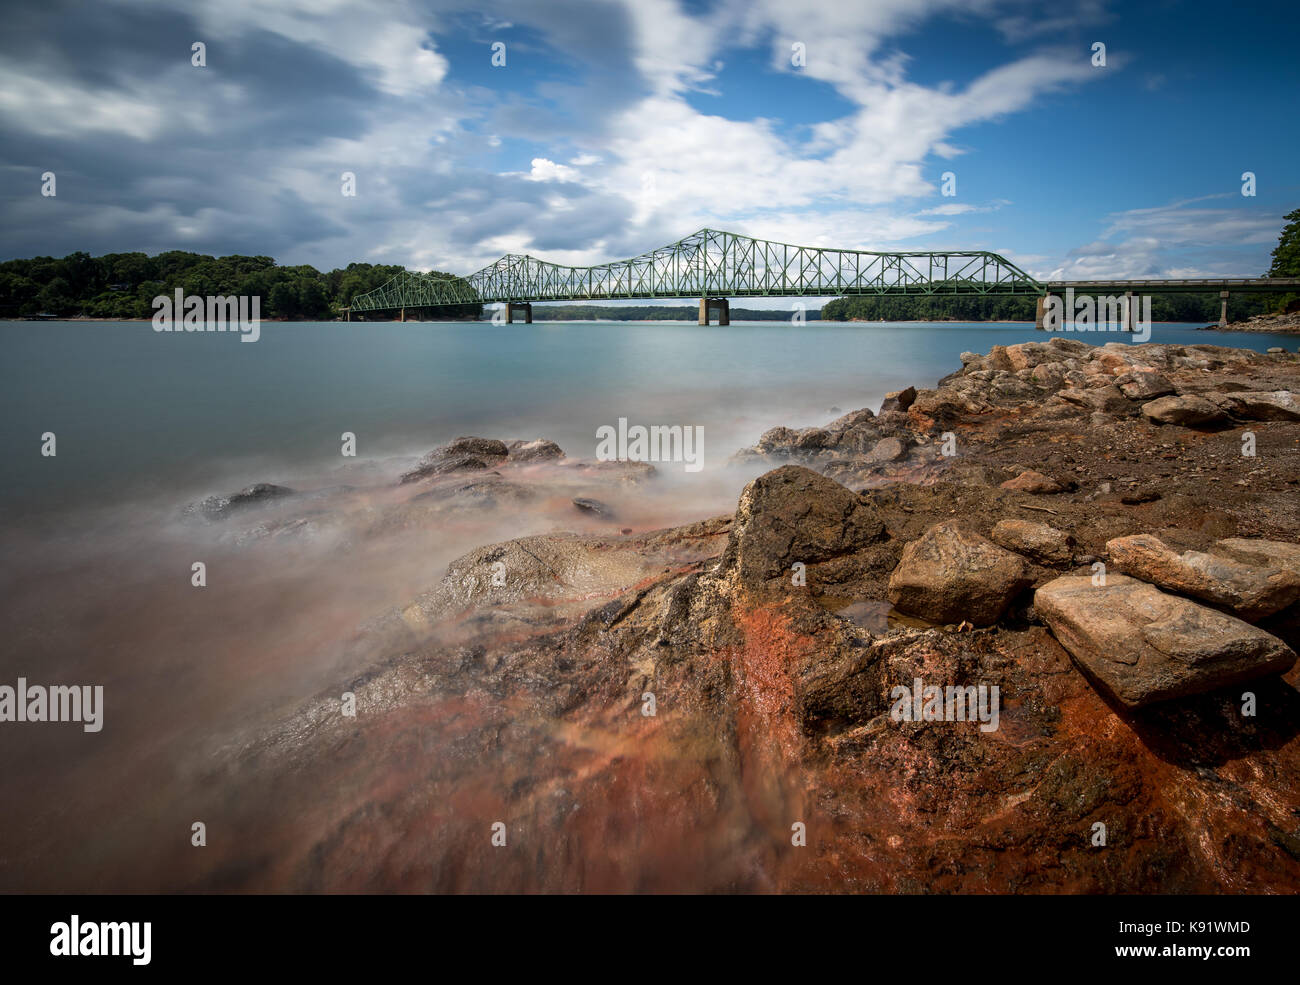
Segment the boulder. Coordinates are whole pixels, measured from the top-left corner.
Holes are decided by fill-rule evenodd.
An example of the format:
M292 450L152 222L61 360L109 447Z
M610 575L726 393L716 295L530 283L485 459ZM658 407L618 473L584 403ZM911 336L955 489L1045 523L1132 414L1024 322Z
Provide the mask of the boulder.
M888 596L899 611L936 623L968 621L976 625L990 625L1003 613L1014 597L1033 582L1023 558L978 535L964 531L955 521L946 521L930 528L921 537L907 545L890 579Z
M1115 384L1127 399L1146 401L1175 393L1175 388L1166 377L1154 370L1138 370L1116 377Z
M1037 494L1053 494L1065 491L1065 487L1054 479L1034 470L1025 470L1015 478L1001 483L1000 488Z
M490 465L482 459L469 455L459 455L451 457L431 460L424 459L413 469L401 475L398 484L406 484L439 475L449 474L457 472L486 470Z
M1284 568L1300 576L1300 544L1262 539L1250 538L1225 538L1217 541L1212 549L1213 553L1227 556L1251 564Z
M787 573L795 562L812 564L854 552L885 537L885 526L874 505L830 478L799 466L787 465L764 474L750 482L741 494L729 540L718 568L722 572L736 571L742 583L752 587Z
M1112 565L1123 572L1168 590L1191 596L1231 609L1245 619L1253 621L1268 617L1300 599L1300 575L1281 567L1258 565L1199 551L1176 552L1155 535L1140 534L1112 539L1106 546Z
M783 452L788 453L798 439L800 433L790 428L782 426L778 426L770 429L762 434L756 446L759 451L767 454Z
M507 443L508 456L512 462L526 462L556 460L564 457L564 452L555 442L542 438L530 441L516 440Z
M573 505L580 511L603 518L610 519L614 518L614 511L602 501L585 497L577 497L572 500Z
M1162 397L1142 405L1141 413L1155 423L1178 425L1188 427L1205 427L1228 423L1228 417L1225 411L1214 403L1204 397L1192 395Z
M1046 563L1065 563L1072 559L1072 539L1069 535L1046 524L1024 520L1010 519L998 522L991 532L991 539L1004 548Z
M227 496L209 496L202 500L188 505L183 512L188 515L198 515L210 520L223 519L233 513L243 510L268 504L292 496L298 495L294 489L269 483L256 483Z
M910 386L902 390L890 392L886 394L881 406L881 413L893 410L900 411L906 411L916 399L917 393L915 387Z
M1220 402L1231 414L1239 418L1254 420L1276 420L1295 421L1300 420L1300 401L1295 393L1285 390L1276 391L1251 391L1230 393L1223 396Z
M1239 619L1190 600L1164 593L1150 584L1119 574L1108 574L1103 585L1095 585L1091 576L1062 576L1043 586L1035 592L1034 607L1053 633L1093 681L1129 709L1267 675L1283 673L1293 665L1296 654L1279 639Z
M876 443L868 455L868 460L874 463L881 463L894 461L903 457L907 452L907 445L902 439L895 437L887 437Z
M466 436L457 438L436 452L442 457L450 457L458 455L468 455L486 458L506 458L509 454L509 450L503 440Z

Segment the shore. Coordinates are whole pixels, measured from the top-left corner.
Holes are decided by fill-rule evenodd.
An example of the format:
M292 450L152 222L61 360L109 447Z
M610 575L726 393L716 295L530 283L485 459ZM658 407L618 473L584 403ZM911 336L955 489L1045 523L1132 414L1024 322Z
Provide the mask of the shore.
M1244 322L1235 322L1221 328L1217 325L1206 326L1206 330L1216 330L1234 332L1258 332L1288 334L1300 334L1300 310L1286 313L1255 316Z
M190 504L184 520L220 537L253 573L273 551L312 549L320 572L382 559L387 538L424 537L465 516L514 522L546 510L550 530L477 546L449 562L441 579L341 636L354 668L310 700L290 699L192 752L188 789L174 797L176 819L202 817L222 837L202 853L150 844L147 867L125 856L100 877L120 889L223 891L1295 892L1300 888L1300 538L1300 357L1211 346L1087 344L1061 336L973 353L933 388L907 388L819 427L774 427L732 459L745 484L733 512L656 530L625 524L665 478L649 463L575 460L546 439L463 438L362 481L307 493L265 484ZM966 715L952 721L952 691L973 696Z

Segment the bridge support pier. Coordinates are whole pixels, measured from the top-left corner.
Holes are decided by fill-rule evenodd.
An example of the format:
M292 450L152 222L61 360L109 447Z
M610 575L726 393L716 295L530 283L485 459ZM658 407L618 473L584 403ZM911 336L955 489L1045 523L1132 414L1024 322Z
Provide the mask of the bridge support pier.
M1135 299L1133 291L1126 291L1124 297L1124 323L1123 330L1127 332L1134 332L1136 328L1137 313L1136 308L1136 303L1140 302L1140 298Z
M1035 327L1036 330L1046 330L1045 325L1045 313L1048 303L1048 299L1052 297L1052 292L1048 291L1045 295L1038 297L1036 306Z
M514 323L514 315L516 311L521 311L524 315L524 323L529 325L533 323L531 304L527 302L513 303L506 303L506 323Z
M1229 292L1225 290L1220 292L1221 304L1221 314L1219 324L1219 328L1226 328L1228 324L1227 315Z
M716 309L718 313L718 326L726 326L730 324L729 313L729 301L725 298L700 298L699 317L698 324L707 327L710 323L710 308Z

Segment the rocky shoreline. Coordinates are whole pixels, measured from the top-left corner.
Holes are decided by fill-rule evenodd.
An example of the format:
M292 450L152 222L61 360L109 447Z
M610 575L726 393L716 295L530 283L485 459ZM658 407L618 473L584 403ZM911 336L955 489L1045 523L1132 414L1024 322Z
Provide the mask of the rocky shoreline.
M1300 334L1300 310L1282 313L1257 315L1243 322L1234 322L1222 327L1216 325L1206 326L1205 330L1240 332L1261 332L1285 334Z
M1209 346L1107 344L1058 338L962 354L962 367L930 389L908 388L820 428L773 428L735 462L765 471L744 488L734 514L646 534L619 527L605 492L655 481L650 466L570 461L553 443L464 438L431 453L400 476L401 503L365 514L375 530L436 522L445 510L512 509L561 489L588 532L533 535L476 549L451 564L439 585L364 627L351 645L373 657L371 670L287 714L276 728L239 737L213 755L212 785L269 791L299 808L281 844L266 844L265 819L249 811L236 840L267 845L288 889L457 891L1296 892L1300 883L1300 501L1300 357ZM249 489L190 511L212 524L250 516L256 540L332 523L329 513L307 517L274 487ZM894 696L922 683L944 689L997 689L997 727L926 713L900 718ZM227 867L194 888L257 889L259 872ZM339 692L356 695L356 716L341 712ZM492 845L498 821L510 851Z

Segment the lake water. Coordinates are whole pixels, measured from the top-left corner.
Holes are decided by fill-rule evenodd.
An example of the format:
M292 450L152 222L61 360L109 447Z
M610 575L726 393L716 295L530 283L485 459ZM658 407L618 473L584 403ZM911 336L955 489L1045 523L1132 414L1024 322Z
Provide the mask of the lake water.
M1028 325L755 323L705 328L683 323L543 323L509 326L478 323L267 323L255 344L227 334L159 334L147 323L0 323L5 355L0 370L0 598L0 681L103 686L104 728L93 734L73 725L4 724L0 744L0 891L151 891L235 885L271 857L267 832L279 824L288 845L311 846L323 834L284 806L272 782L260 795L209 773L249 736L277 727L316 694L339 694L387 653L349 646L359 626L437 586L451 560L480 545L551 530L577 530L604 537L685 523L732 510L745 481L765 467L725 468L728 457L773 425L818 425L909 384L928 386L958 367L960 352L1045 337ZM555 439L573 458L595 457L597 429L624 418L635 424L696 425L705 431L703 472L662 465L657 479L626 489L600 487L618 514L617 525L580 514L566 496L543 497L536 506L444 514L417 523L374 529L372 521L419 489L394 483L403 459L459 435ZM207 524L179 512L183 503L261 480L305 490L346 484L354 487L339 538L231 540L247 521ZM1161 325L1155 341L1294 348L1296 340ZM219 837L202 853L189 850L190 826L197 816L222 833L251 818L255 838ZM347 786L322 795L322 817L371 809ZM381 866L391 840L414 836L405 830L382 836L356 866ZM253 884L265 891L297 884L283 873L268 872ZM357 436L357 458L339 454L344 431ZM57 456L40 455L42 433L57 435ZM196 560L207 565L207 584L191 583ZM1115 335L1076 335L1086 341L1109 342Z
M597 428L626 417L630 423L703 426L706 472L773 425L822 424L842 411L877 405L884 393L907 385L928 386L960 366L959 353L1047 337L1028 324L811 323L797 327L782 321L703 327L688 323L542 322L531 325L478 323L265 323L257 343L241 342L237 335L155 333L149 323L0 322L4 355L0 373L0 501L10 521L68 506L109 503L170 488L179 499L326 469L340 463L341 434L356 434L358 459L420 453L459 435L553 439L573 457L594 457ZM1156 325L1151 341L1224 344L1262 350L1277 343L1295 349L1295 337L1196 330L1194 325ZM57 457L40 456L41 434L57 434ZM1103 344L1118 333L1076 334L1069 336Z

